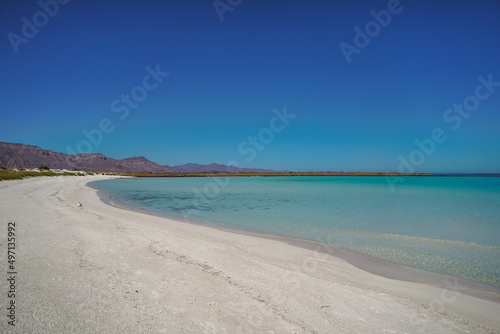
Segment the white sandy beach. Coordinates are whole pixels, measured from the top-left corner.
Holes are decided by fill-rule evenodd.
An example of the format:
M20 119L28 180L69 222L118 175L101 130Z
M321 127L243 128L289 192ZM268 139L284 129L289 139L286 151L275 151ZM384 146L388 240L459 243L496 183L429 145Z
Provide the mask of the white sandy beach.
M447 288L390 279L363 271L338 258L280 241L179 222L110 206L102 202L94 189L85 186L87 182L109 177L91 176L87 177L56 177L0 182L0 238L2 281L0 296L1 315L0 333L284 333L500 333L500 303L464 294L462 287L451 284ZM16 222L16 326L9 326L7 316L7 231L8 222ZM76 206L78 200L84 205L82 210Z

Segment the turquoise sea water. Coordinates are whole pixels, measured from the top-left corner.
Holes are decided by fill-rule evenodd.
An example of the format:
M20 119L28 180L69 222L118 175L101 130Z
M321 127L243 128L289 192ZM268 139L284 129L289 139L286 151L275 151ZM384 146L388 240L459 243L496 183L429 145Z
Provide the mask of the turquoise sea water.
M428 271L452 275L494 285L500 287L500 177L408 177L391 191L384 177L234 177L230 178L164 178L118 179L94 182L97 188L109 191L115 200L126 205L165 214L189 222L203 221L230 228L324 242L383 259L390 262Z

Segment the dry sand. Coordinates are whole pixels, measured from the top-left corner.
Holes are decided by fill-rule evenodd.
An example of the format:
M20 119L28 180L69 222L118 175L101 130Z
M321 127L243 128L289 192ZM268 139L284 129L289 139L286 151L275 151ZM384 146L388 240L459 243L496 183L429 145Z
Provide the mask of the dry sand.
M448 333L500 333L500 305L493 296L488 300L470 296L450 279L448 288L390 279L358 269L342 259L280 241L224 231L204 226L193 225L122 209L107 205L100 200L95 190L84 185L88 182L102 177L59 177L0 182L0 247L1 253L0 332L35 333ZM7 310L7 223L16 222L16 327L8 325ZM75 206L78 201L83 202L83 210Z

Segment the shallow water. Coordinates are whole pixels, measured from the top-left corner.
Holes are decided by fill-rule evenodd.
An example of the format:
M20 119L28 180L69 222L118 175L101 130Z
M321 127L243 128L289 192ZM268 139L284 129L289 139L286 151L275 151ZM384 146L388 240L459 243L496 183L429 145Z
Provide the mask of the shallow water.
M95 182L96 187L110 192L114 199L126 205L168 215L189 222L204 221L230 228L299 238L324 242L383 259L390 262L428 271L452 275L500 286L500 177L408 177L391 191L384 177L234 177L230 178L164 178L118 179Z

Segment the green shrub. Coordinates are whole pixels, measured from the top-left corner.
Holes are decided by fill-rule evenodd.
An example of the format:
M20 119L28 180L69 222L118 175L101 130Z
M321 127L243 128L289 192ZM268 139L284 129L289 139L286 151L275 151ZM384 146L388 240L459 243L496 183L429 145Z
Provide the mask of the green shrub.
M16 170L0 169L0 181L5 180L15 180L27 178L31 177L50 176L69 175L73 176L76 174L72 173L64 173L60 174L50 171L48 171L44 170L39 172L31 171L27 171L23 168Z

